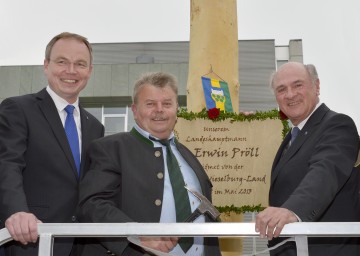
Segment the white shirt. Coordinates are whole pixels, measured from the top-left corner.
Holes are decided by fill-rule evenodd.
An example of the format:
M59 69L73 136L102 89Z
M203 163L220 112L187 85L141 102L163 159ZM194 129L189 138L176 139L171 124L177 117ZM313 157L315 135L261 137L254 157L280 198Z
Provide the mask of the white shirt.
M65 108L69 103L54 92L50 87L51 86L47 86L46 89L49 94L54 102L55 105L58 111L59 116L63 125L64 127L65 125L65 121L67 116L67 112L64 110ZM81 155L81 148L82 142L81 137L81 126L80 115L79 104L79 100L77 99L75 103L69 105L72 105L75 107L73 114L77 128L77 129L79 140L79 147L80 157Z
M309 116L297 125L297 126L301 131L302 129L305 125L308 120L311 116L322 103L319 101L315 107L314 109Z
M172 188L166 162L166 147L160 143L152 140L154 147L160 147L162 148L165 171L164 176L164 190L160 220L160 223L176 223L176 214L175 203L173 195ZM174 142L174 134L171 134L170 138L170 142L171 148L179 164L180 169L182 173L186 186L202 194L200 183L195 173L189 165L181 155L177 149ZM185 254L178 244L170 253L176 255L183 255L198 256L203 255L204 251L204 237L194 237L194 243L192 247ZM196 210L200 203L199 199L198 199L190 192L188 192L192 212ZM146 138L150 139L150 137L158 139L142 129L135 123L134 128ZM203 216L199 216L193 223L205 223L205 217Z

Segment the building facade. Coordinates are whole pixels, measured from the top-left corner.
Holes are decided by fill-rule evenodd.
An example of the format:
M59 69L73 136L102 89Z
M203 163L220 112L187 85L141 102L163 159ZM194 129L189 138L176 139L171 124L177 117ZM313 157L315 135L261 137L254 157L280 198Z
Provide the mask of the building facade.
M143 43L114 43L92 44L94 56L94 67L92 76L87 86L80 95L81 104L102 121L106 128L106 134L128 130L133 124L132 114L129 110L134 82L141 73L153 71L162 71L171 73L176 76L179 82L179 102L181 106L186 106L186 87L188 75L189 42L145 42ZM268 85L270 74L281 64L290 61L303 61L302 40L290 40L289 45L281 46L275 46L275 40L239 40L239 55L240 111L264 111L276 108L277 104ZM37 92L46 86L47 82L43 72L43 65L33 66L0 66L0 101L8 97Z

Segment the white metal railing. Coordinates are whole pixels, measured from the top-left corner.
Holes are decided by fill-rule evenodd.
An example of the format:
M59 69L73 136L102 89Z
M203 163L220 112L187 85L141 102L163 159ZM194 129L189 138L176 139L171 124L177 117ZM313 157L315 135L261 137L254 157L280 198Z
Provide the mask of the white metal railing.
M118 237L141 236L193 236L216 237L256 237L260 235L255 230L255 223L239 223L229 222L227 223L115 223L90 223L42 223L38 224L38 230L40 239L38 256L46 256L51 255L53 238L56 237ZM360 222L302 222L298 223L287 224L282 231L281 236L294 237L298 250L298 256L303 255L308 255L307 248L307 237L360 237ZM0 245L12 240L12 239L6 228L0 230Z

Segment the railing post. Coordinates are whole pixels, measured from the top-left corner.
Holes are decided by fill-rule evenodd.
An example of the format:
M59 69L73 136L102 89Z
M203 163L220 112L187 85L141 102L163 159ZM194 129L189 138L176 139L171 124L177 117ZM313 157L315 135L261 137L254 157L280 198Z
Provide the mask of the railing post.
M54 238L53 238L52 234L41 234L39 237L39 251L38 256L52 256L53 254L53 242Z
M297 256L307 256L309 255L308 250L308 240L307 236L295 236L295 240L297 251Z

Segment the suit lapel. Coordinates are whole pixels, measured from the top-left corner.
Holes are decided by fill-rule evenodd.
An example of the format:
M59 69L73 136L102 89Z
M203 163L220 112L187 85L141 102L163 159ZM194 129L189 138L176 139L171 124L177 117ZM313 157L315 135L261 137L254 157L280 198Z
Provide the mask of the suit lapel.
M197 177L200 184L201 189L203 194L208 197L210 195L206 195L207 191L206 181L208 180L208 177L207 177L205 172L200 171L198 164L198 162L191 158L188 158L183 147L185 146L181 145L180 144L175 138L175 143L178 150L184 159L195 173L195 174Z
M307 139L309 134L308 132L305 133L301 130L298 134L295 141L293 143L283 154L283 151L285 148L289 143L291 136L290 132L286 138L286 144L285 142L282 144L283 148L283 150L280 149L277 155L278 159L278 161L276 165L275 162L273 167L272 174L272 182L274 182L276 178L280 171L283 167L296 153L301 147Z
M79 107L80 111L81 127L81 138L82 143L81 148L81 159L80 176L85 172L83 171L84 165L84 161L83 161L85 157L85 151L88 147L90 143L91 139L90 137L91 135L89 129L89 123L90 121L86 111L80 106Z
M65 155L69 162L72 167L73 173L77 178L77 172L72 154L62 123L55 105L52 99L45 89L43 89L36 95L39 100L39 107L52 130L56 139L63 150Z
M188 163L191 168L195 173L196 175L199 179L200 182L203 179L199 178L199 176L200 174L195 166L195 164L192 160L187 158L185 152L183 150L182 145L180 145L178 140L175 137L174 141L177 149L186 162Z
M286 136L279 148L279 150L278 150L273 163L271 175L271 183L274 181L278 173L279 167L284 162L284 158L287 152L288 148L287 149L290 140L291 138L291 133L289 132Z
M280 147L275 158L274 163L272 169L271 184L275 181L278 174L283 167L298 151L315 130L318 125L321 121L326 113L329 109L325 104L321 104L318 109L314 112L305 125L299 133L294 142L288 149L282 157L282 153L285 147L289 142L291 137L291 133L287 134L287 135Z

